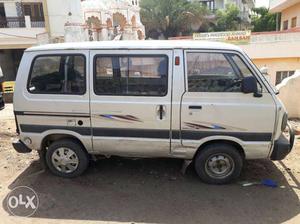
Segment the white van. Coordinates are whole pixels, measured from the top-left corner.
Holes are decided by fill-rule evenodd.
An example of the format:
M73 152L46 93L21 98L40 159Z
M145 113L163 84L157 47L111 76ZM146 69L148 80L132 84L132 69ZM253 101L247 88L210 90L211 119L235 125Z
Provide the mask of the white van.
M180 158L193 161L196 172L204 182L216 184L228 183L239 176L245 159L263 159L282 160L293 148L293 134L291 129L290 141L282 134L287 125L287 114L283 104L276 98L276 93L242 50L235 46L221 43L190 41L112 41L102 42L68 43L40 46L27 49L22 59L17 76L14 98L14 109L20 140L12 145L19 152L38 151L51 171L58 176L73 177L80 175L87 169L91 155L135 157L159 157Z

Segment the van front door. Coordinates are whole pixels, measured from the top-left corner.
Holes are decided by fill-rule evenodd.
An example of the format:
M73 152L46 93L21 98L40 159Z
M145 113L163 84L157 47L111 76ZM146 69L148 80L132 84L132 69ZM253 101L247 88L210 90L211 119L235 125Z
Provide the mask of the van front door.
M242 54L236 52L204 51L185 51L186 65L187 90L182 99L181 122L181 128L182 144L185 146L192 146L197 147L206 141L217 140L228 140L238 143L244 150L247 159L267 158L270 151L271 142L275 121L276 110L274 100L252 68L250 62L248 62ZM249 76L253 76L257 78L261 96L255 97L253 93L244 94L241 90L241 79Z
M90 58L94 61L91 70L94 74L90 84L93 90L91 93L91 112L93 139L93 146L95 153L107 155L136 156L163 156L170 153L170 130L171 108L171 91L172 69L172 51L164 50L96 50L91 52Z

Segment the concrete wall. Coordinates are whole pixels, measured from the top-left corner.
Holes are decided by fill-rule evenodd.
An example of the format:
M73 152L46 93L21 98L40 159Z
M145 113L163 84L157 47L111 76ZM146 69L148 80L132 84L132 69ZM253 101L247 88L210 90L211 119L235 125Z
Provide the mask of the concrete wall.
M282 11L281 20L281 30L283 30L283 25L284 21L288 20L289 21L288 28L289 29L291 28L292 22L292 18L297 17L297 26L295 27L300 27L300 3L298 3Z
M276 77L276 72L281 71L293 71L300 70L300 58L273 58L271 59L253 59L253 61L256 65L258 68L267 67L268 67L268 73L270 76L270 81L275 87Z
M247 45L240 45L240 46L250 57L254 59L275 58L285 58L300 57L300 40L298 41L283 41L279 42L259 43L251 43Z
M12 1L8 2L5 2L4 0L5 13L7 17L17 17L17 14L16 3Z
M0 31L0 49L20 49L27 48L33 45L37 45L37 35L40 34L47 32L45 28L1 28Z
M274 13L281 12L285 9L290 7L300 2L300 0L269 0L270 6L270 12ZM258 1L260 0L256 0Z
M81 9L80 0L47 0L47 8L48 12L47 13L49 20L50 30L50 34L51 38L58 37L63 37L64 35L64 27L67 22L70 23L83 23L83 18L81 14ZM68 14L70 13L71 15Z
M285 79L281 84L277 85L278 90L279 88L280 94L279 92L279 97L285 106L289 114L290 119L291 118L300 118L300 96L299 92L300 86L300 70L290 77Z
M276 77L276 72L281 71L294 71L300 68L300 32L292 32L288 33L284 32L269 32L265 34L263 33L259 35L255 34L251 36L251 40L249 44L239 46L248 54L250 58L254 61L258 68L264 67L268 67L268 70L272 84L275 85Z

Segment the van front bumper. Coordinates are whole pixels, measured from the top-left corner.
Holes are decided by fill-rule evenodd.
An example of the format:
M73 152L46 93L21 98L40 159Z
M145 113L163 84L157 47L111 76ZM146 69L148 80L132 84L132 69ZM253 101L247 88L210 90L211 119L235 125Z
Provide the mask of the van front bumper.
M32 150L25 145L21 140L18 140L12 143L12 144L15 150L19 153L30 153Z
M293 147L294 143L295 135L294 130L290 124L288 124L289 132L290 139L289 139L285 136L282 133L281 136L274 142L274 146L273 151L271 155L271 160L283 160L291 151Z

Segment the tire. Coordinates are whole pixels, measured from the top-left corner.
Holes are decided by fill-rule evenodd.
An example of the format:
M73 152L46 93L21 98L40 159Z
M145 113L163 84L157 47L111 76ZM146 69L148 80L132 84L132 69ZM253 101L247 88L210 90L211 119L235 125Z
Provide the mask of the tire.
M215 184L219 185L223 184L227 184L231 182L239 177L243 166L243 158L242 156L235 147L228 144L214 143L206 146L198 152L194 160L194 164L196 172L202 181L209 184Z
M72 140L66 139L64 140L59 140L51 144L48 149L46 153L46 163L49 169L54 175L67 178L72 178L80 176L87 168L89 164L89 159L88 155L80 144Z

